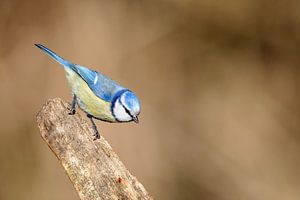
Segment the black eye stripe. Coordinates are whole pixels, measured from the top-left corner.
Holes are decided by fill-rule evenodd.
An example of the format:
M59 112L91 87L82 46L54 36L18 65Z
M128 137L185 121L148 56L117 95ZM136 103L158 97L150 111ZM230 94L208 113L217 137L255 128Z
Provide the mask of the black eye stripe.
M127 113L132 119L133 117L128 109L123 105L121 101L119 101L122 106L125 110L126 114Z
M133 117L128 109L123 105L124 108L127 114L132 118L133 118Z

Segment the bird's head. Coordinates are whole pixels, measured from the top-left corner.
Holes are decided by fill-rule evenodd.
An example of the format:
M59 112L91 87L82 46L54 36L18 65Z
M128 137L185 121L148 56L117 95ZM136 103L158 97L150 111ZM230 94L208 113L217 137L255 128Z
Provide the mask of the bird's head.
M138 99L136 95L132 92L128 90L127 90L117 97L114 103L113 108L112 110L113 114L117 120L117 121L124 122L134 121L134 122L138 123L138 116L140 112L140 104Z

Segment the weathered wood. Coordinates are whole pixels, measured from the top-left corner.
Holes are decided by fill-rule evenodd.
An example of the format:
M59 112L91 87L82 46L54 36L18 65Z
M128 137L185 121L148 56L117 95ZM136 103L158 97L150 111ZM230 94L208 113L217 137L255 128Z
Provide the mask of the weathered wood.
M37 116L37 122L42 137L59 160L73 184L78 193L81 200L116 199L152 199L141 183L134 176L133 177L120 160L102 134L99 140L94 141L92 126L86 122L79 114L69 115L68 103L63 102L60 98L55 98L47 101Z

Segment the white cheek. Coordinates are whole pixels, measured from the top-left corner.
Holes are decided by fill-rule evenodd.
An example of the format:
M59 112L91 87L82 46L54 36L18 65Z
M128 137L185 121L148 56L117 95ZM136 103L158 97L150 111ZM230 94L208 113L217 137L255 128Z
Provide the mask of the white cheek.
M127 114L124 108L120 103L119 100L115 103L114 109L113 111L116 118L120 121L128 121L132 120L131 116Z

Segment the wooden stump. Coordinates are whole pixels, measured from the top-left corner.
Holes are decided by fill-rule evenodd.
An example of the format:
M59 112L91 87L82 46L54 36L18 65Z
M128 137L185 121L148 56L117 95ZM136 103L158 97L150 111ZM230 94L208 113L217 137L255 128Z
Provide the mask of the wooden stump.
M37 116L37 122L42 137L59 160L73 184L78 193L81 200L120 199L152 199L141 183L133 176L129 172L103 136L98 140L94 141L92 126L86 122L79 114L69 115L68 104L59 98L55 98L47 101Z

